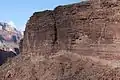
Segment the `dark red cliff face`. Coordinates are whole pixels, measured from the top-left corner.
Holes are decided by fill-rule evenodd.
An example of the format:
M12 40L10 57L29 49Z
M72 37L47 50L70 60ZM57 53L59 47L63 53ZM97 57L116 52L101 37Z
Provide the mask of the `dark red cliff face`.
M59 6L52 11L49 10L41 12L35 12L30 18L26 26L25 37L23 41L23 44L22 53L34 52L33 53L41 52L41 54L46 55L43 53L47 53L50 54L55 51L55 52L61 50L70 50L74 49L74 46L77 45L81 45L100 44L110 44L119 43L119 39L120 37L119 33L120 17L120 5L118 5L120 2L118 1L105 0L101 0L96 2L95 0L90 0L92 1L88 1L74 4L63 6Z

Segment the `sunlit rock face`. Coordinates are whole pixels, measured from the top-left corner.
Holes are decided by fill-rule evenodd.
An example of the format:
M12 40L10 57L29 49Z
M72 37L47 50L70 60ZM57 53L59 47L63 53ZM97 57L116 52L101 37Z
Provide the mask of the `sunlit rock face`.
M8 48L19 48L19 45L20 41L23 37L22 31L19 31L16 27L13 22L0 22L0 49L3 49L7 51L10 49Z
M22 32L16 29L14 25L10 24L11 23L0 22L0 36L1 37L4 39L2 40L9 41L13 41L14 43L13 37L17 39L15 40L18 40L18 43L22 37L23 38ZM0 41L2 39L0 38Z
M59 6L52 11L46 10L48 11L39 12L35 12L30 18L26 26L25 35L25 37L23 41L23 53L31 52L37 52L46 53L50 54L53 50L53 52L61 49L70 50L83 47L87 47L91 45L92 44L96 45L101 44L101 45L106 44L108 45L113 44L119 43L120 35L119 29L120 29L119 24L120 26L120 4L119 6L120 1L116 0L100 0L96 3L95 4L95 0L90 0L92 1L87 1L70 5L63 6Z
M0 68L0 80L55 80L108 80L108 79L112 80L116 80L120 78L120 61L120 26L120 1L118 0L90 0L83 2L79 3L56 7L54 10L48 10L41 12L35 12L30 18L26 25L26 28L24 34L24 38L20 43L20 50L22 54L14 59L9 66L5 65Z

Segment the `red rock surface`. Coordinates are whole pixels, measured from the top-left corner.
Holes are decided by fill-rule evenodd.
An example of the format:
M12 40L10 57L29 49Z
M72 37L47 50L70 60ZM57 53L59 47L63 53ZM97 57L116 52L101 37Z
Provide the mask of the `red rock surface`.
M49 10L41 12L35 12L30 18L26 26L25 35L20 47L21 47L21 51L22 55L16 59L12 59L11 63L12 64L8 63L5 65L1 66L0 77L1 80L119 80L120 78L120 53L120 31L119 33L120 25L120 1L118 0L92 0L84 2L69 5L61 6L56 7L53 11L49 11Z

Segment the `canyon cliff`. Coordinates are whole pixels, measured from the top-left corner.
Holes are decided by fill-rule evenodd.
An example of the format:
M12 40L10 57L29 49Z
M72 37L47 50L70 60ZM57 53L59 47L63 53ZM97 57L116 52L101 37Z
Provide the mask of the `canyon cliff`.
M54 10L48 10L41 12L36 12L31 16L26 25L26 28L24 34L24 38L21 42L21 56L18 57L12 60L11 63L1 66L0 70L0 79L3 80L58 80L106 80L110 79L111 80L115 80L119 79L120 75L120 62L119 64L120 56L120 21L120 1L118 0L88 0L90 1L86 1L78 3L56 7ZM6 68L6 66L10 66L8 67Z
M120 39L119 24L120 26L120 18L119 1L107 0L101 0L97 2L94 2L97 0L90 0L92 1L87 1L79 3L63 6L59 6L54 9L56 10L50 11L52 10L48 10L41 12L35 12L30 18L26 26L25 37L23 41L23 46L22 51L23 55L25 53L33 52L32 53L42 52L40 54L44 55L46 54L48 55L52 53L56 52L60 50L73 50L77 48L82 48L86 47L90 48L90 45L100 45L98 44L104 45L101 47L107 48L103 46L105 45L104 44L110 45L109 44L118 44ZM108 46L112 48L112 45Z

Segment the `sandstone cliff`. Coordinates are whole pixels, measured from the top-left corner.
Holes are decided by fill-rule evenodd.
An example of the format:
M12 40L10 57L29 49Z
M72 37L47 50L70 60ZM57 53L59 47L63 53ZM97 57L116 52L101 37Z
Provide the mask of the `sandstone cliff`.
M44 55L46 55L43 53L47 53L49 54L53 52L51 51L62 50L69 50L76 49L75 46L83 48L84 47L91 44L114 44L119 43L120 34L119 31L120 18L119 1L113 2L115 1L109 0L101 0L96 3L95 0L90 0L92 1L88 1L74 4L73 5L59 6L52 11L49 10L41 12L35 12L28 22L26 28L24 41L23 39L23 48L22 53L27 53L31 52L35 53L40 52Z
M1 80L56 80L105 80L109 79L111 80L115 80L119 79L120 75L119 74L120 67L119 63L120 57L120 31L119 33L120 27L119 28L120 22L120 1L118 0L90 0L83 2L69 5L61 6L56 7L52 12L52 10L48 10L41 12L35 12L30 18L26 25L26 29L24 34L24 38L21 45L21 50L22 56L14 60L16 60L17 61L12 60L11 65L10 65L5 65L1 66L0 77ZM6 66L9 66L10 66L6 68Z

